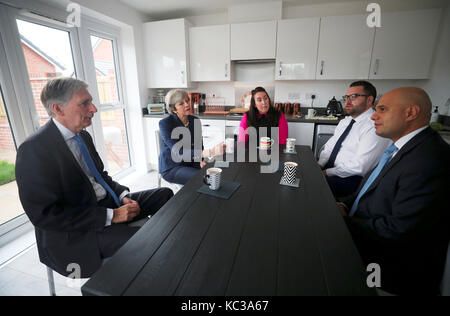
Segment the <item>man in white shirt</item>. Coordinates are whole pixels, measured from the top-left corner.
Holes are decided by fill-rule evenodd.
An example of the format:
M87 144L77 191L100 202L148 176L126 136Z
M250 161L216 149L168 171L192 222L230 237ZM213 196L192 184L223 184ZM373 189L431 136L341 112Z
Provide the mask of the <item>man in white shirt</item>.
M64 276L74 271L67 269L70 264L78 264L81 278L90 277L101 265L102 260L113 255L140 228L127 226L128 222L139 220L154 214L173 196L173 192L166 188L130 193L128 188L114 181L104 169L103 163L96 150L91 137L84 129L91 125L93 117L97 110L87 89L87 84L80 80L68 78L50 80L41 92L41 100L52 119L23 143L18 150L16 165L16 179L23 208L35 227L37 244L41 262Z
M346 101L345 106L345 111L348 116L339 123L332 138L326 144L320 155L318 162L322 169L328 183L333 193L336 198L344 197L352 194L356 191L362 179L368 171L374 168L376 164L385 150L392 142L388 139L382 138L376 135L373 121L370 118L374 112L373 108L377 93L375 88L371 83L364 81L358 81L351 84L344 97Z

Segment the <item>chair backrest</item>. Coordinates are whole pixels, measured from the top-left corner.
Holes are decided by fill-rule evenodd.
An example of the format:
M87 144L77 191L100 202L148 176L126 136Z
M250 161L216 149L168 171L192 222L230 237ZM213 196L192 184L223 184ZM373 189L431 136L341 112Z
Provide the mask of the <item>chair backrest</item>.
M159 156L161 151L162 145L162 141L159 130L155 130L156 145L157 149L157 154L159 158Z
M442 281L441 286L441 294L444 296L450 296L450 242L449 245L447 252L447 255L445 267Z

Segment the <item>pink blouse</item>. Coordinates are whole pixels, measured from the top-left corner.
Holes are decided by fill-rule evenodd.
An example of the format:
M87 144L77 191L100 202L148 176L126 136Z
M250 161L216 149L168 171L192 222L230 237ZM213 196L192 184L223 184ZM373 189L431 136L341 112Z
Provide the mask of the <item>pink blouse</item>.
M286 119L283 113L281 113L278 126L279 126L279 144L286 144L286 140L288 137L288 124ZM248 127L247 118L247 113L245 113L241 121L239 131L239 136L238 141L241 142L248 142L248 135L246 131ZM260 118L263 115L259 114L258 114Z

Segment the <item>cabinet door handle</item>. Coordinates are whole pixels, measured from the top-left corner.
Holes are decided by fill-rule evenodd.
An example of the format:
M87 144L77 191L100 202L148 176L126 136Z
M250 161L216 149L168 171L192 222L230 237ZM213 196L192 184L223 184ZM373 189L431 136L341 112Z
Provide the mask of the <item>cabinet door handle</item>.
M322 59L321 64L321 68L320 75L323 75L324 66L324 62Z
M185 75L184 77L185 71L181 70L180 75L181 73L181 80L182 84L185 84Z
M201 125L204 127L210 127L210 125L206 124L208 125Z
M225 78L229 77L228 76L228 63L225 63Z
M282 74L282 62L280 62L279 65L279 75L281 78Z
M375 62L375 66L374 75L377 75L379 69L380 59L376 59Z

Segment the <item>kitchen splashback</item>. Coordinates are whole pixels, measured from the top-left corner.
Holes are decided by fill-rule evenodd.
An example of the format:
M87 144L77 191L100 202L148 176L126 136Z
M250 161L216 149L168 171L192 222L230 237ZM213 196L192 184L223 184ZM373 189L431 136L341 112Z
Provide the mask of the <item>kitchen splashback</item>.
M235 82L235 103L236 107L244 107L245 104L250 105L251 91L259 86L263 87L267 92L273 104L275 93L275 86L273 81L271 82L247 83L243 83Z

